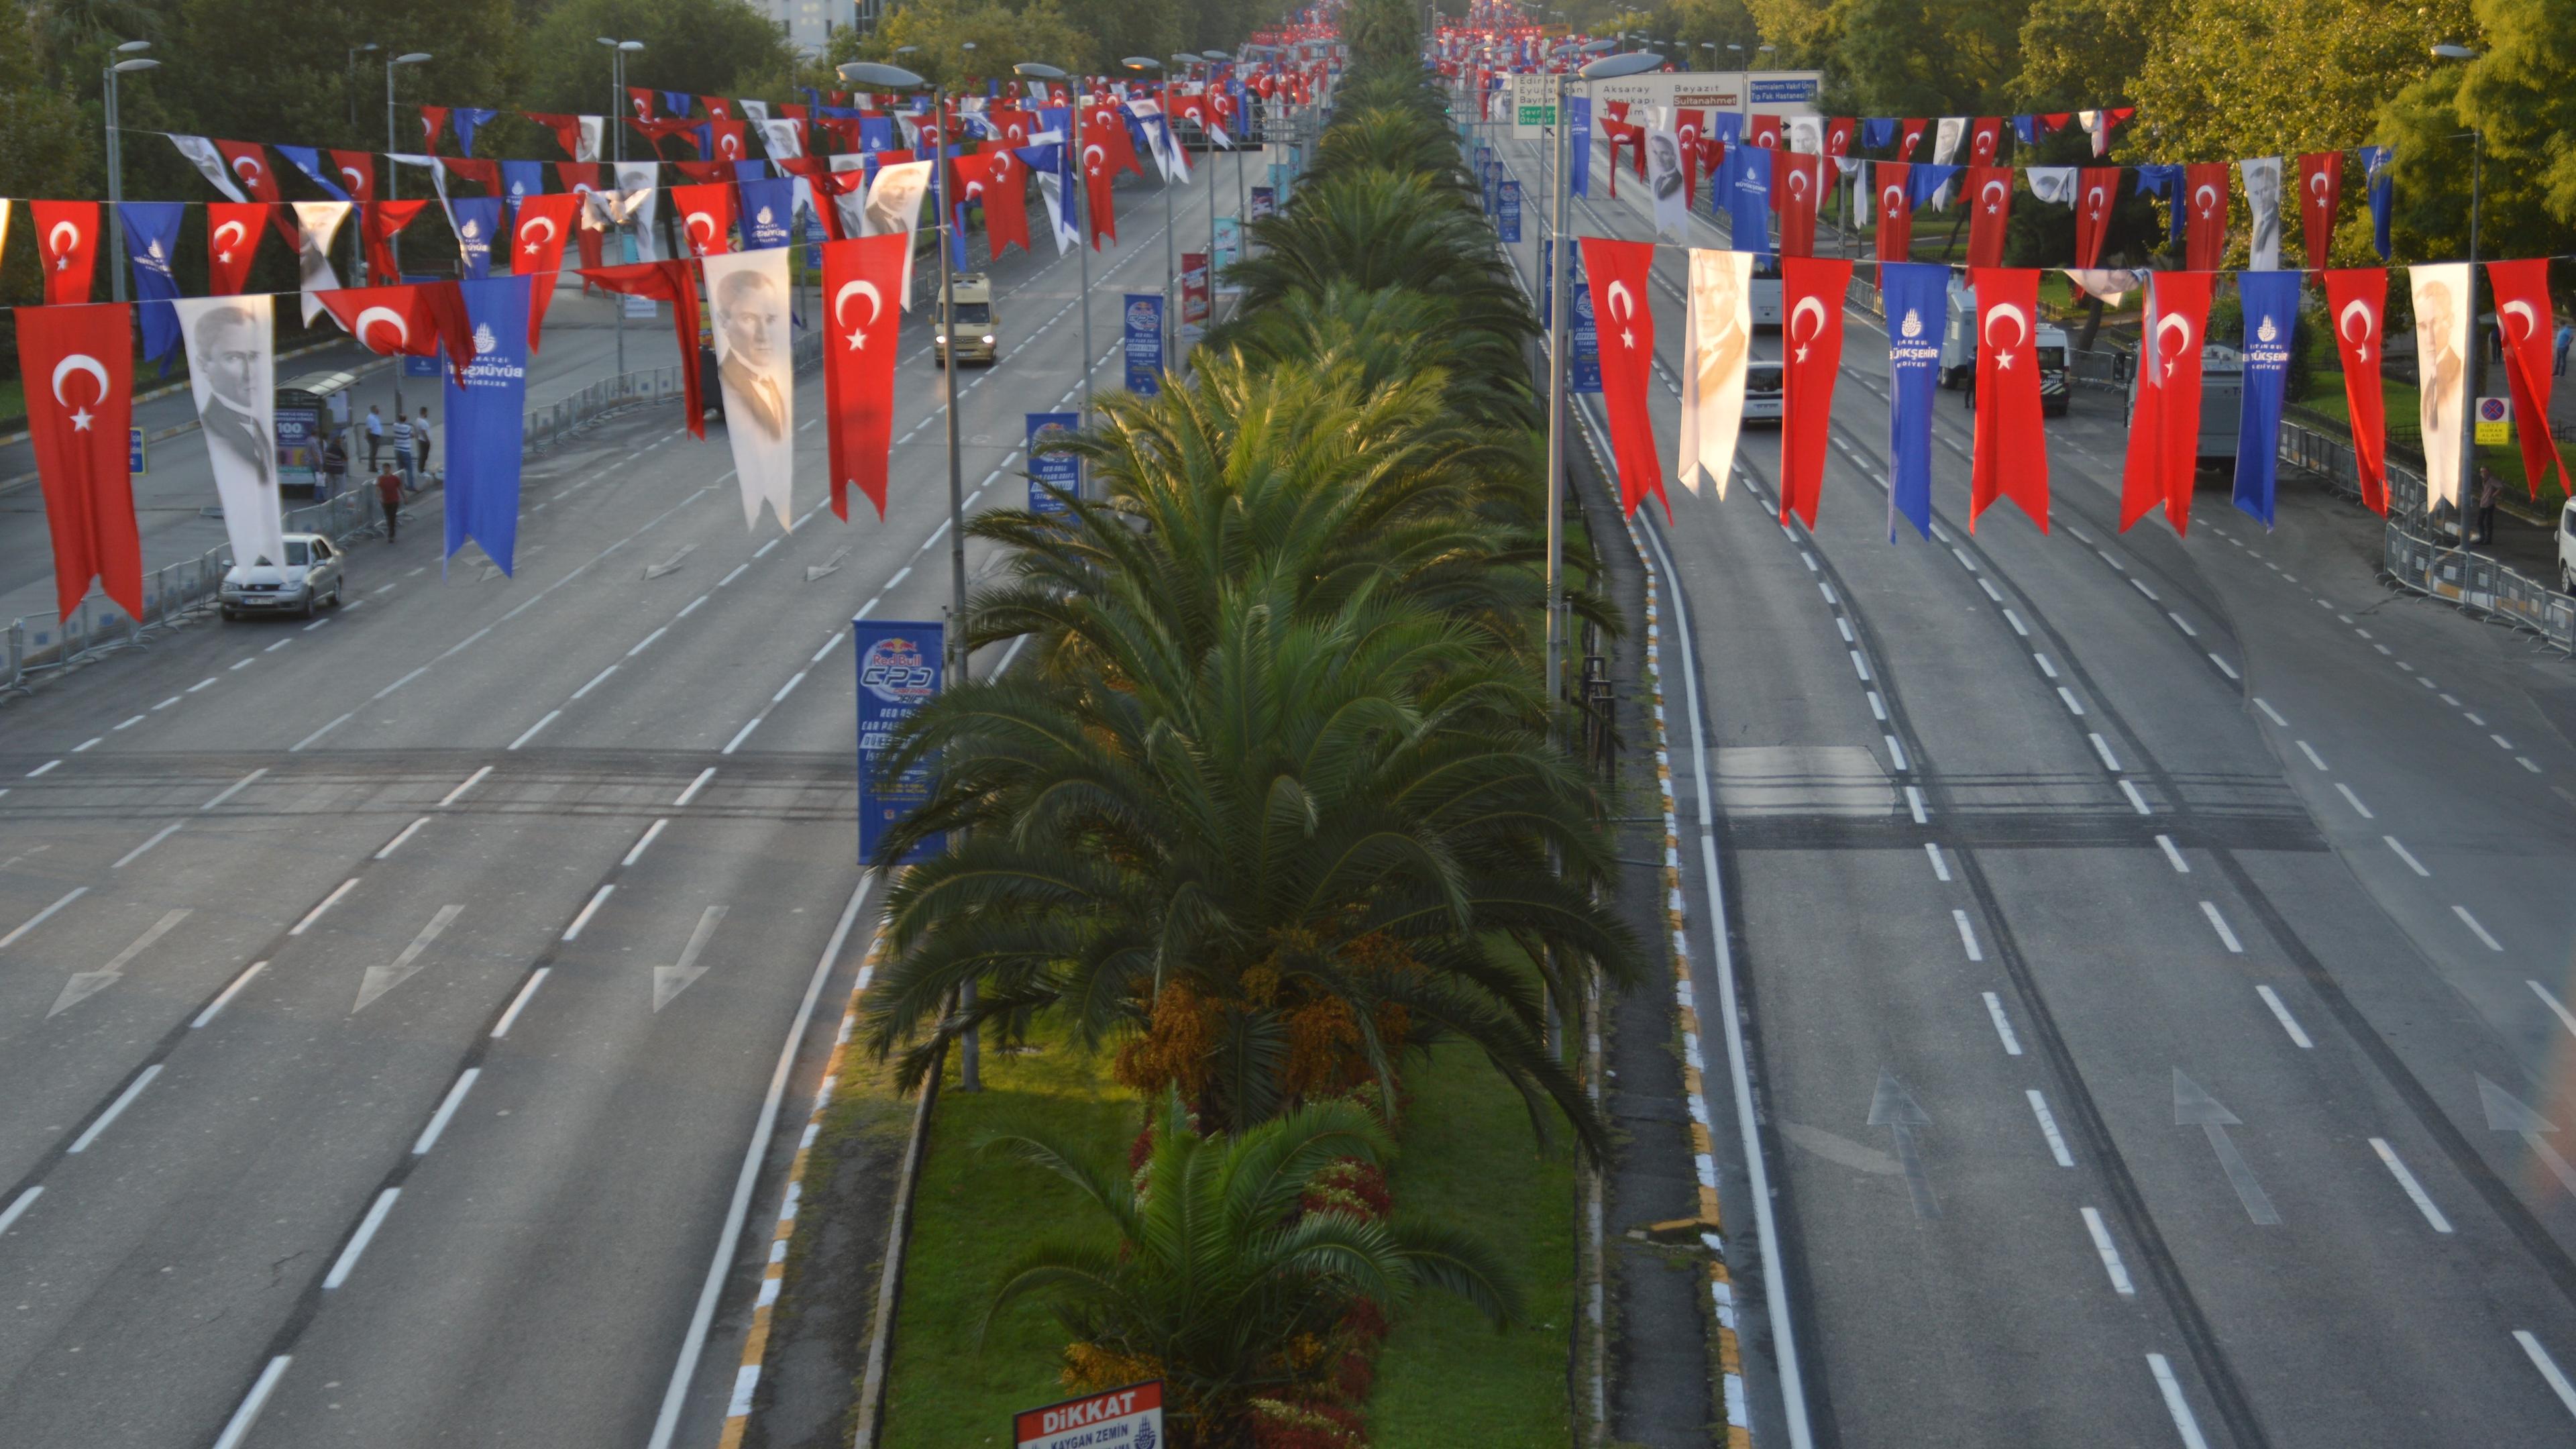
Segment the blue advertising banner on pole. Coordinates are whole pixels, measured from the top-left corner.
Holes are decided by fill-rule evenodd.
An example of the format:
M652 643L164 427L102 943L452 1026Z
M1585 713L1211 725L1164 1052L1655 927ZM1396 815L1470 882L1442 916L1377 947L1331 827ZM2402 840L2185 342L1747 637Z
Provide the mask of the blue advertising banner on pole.
M471 537L506 575L513 573L521 487L531 276L463 281L460 286L477 352L460 387L451 372L444 386L444 437L447 459L444 491L445 557L452 557Z
M1501 183L1497 213L1497 221L1500 240L1508 244L1518 244L1522 239L1522 189L1519 180L1506 180Z
M1572 393L1600 393L1601 381L1596 326L1591 299L1578 248L1570 253L1570 275L1566 282L1571 308L1569 330L1572 346L1568 357L1567 388ZM1551 328L1553 288L1548 284L1556 242L1552 239L1542 240L1541 287L1542 331Z
M1079 497L1081 482L1080 458L1066 453L1041 453L1041 448L1049 441L1072 434L1080 427L1080 415L1072 412L1034 412L1026 415L1026 455L1029 460L1028 506L1031 512L1048 517L1068 516L1070 508L1046 490L1048 486Z
M1269 186L1250 187L1247 214L1250 221L1256 222L1273 214L1275 210L1275 190Z
M858 859L869 865L887 831L926 801L935 776L936 760L927 758L892 779L882 778L881 767L901 726L942 691L944 662L944 624L862 619L853 619L853 650L857 672ZM927 840L892 864L913 864L944 852L944 836Z
M1125 293L1124 320L1125 387L1139 396L1158 396L1161 390L1161 377L1164 370L1163 322L1165 299L1159 294Z

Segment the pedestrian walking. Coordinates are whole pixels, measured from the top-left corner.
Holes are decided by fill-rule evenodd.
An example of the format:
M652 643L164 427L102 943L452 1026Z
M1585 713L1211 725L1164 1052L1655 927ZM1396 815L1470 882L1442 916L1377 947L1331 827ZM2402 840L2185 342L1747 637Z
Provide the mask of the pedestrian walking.
M432 431L428 409L424 406L419 411L418 418L413 428L420 472L425 483L428 479L431 467Z
M394 467L385 467L376 478L376 487L384 517L388 544L395 539L399 510L403 495L403 478Z
M385 425L377 406L370 404L365 424L368 450L367 465L371 472L377 470L379 463L379 451L385 434Z
M2491 470L2481 468L2477 497L2477 542L2492 543L2498 499L2502 491L2502 480Z
M2562 322L2557 329L2554 338L2554 376L2566 376L2571 344L2576 344L2576 324Z
M325 498L336 497L345 487L349 461L349 453L344 431L332 430L327 434L322 453Z
M403 475L403 484L406 490L416 490L417 484L413 481L414 457L413 429L410 422L397 413L391 432L396 466Z

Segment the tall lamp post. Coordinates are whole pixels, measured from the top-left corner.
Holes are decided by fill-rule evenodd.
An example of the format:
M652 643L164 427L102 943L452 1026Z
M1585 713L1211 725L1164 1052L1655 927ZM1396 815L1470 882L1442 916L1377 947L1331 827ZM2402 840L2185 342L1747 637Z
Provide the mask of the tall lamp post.
M1211 238L1209 260L1210 323L1213 324L1216 291L1215 272L1216 267L1214 178L1212 171L1209 182L1210 196ZM1240 144L1229 146L1237 156L1238 208L1236 215L1238 256L1243 245L1245 182ZM1209 50L1202 53L1209 64L1207 84L1211 91L1216 84L1216 67L1232 59L1223 51ZM1209 164L1213 166L1213 148L1209 153Z
M944 687L954 688L968 681L968 655L965 636L967 579L963 527L963 497L957 395L957 349L946 346L942 370L950 517L947 532L950 542L951 582L950 618L945 634ZM942 345L955 318L954 279L947 228L955 224L944 179L947 126L944 88L914 72L887 63L847 62L836 69L842 81L871 90L930 92L933 124L938 127L939 143L932 157L938 188L941 233L937 239L940 296L935 351ZM980 1091L979 1035L971 1030L961 1038L960 1089ZM959 1010L971 1013L977 999L973 981L960 984Z
M2465 363L2465 392L2458 488L2457 510L2461 551L2466 552L2470 536L2470 509L2479 481L2474 409L2481 389L2485 341L2479 334L2478 316L2482 146L2482 129L2469 125L2472 142L2472 192L2467 255L2466 288L2463 305L2470 322L2470 348ZM2432 47L2432 55L2439 60L2473 61L2481 54L2469 47L2446 43ZM2547 427L2546 418L2538 424Z
M378 43L370 42L348 48L344 85L349 101L349 127L353 134L358 124L355 90L356 70L359 55L377 52L381 48Z
M1163 188L1166 199L1166 227L1167 277L1164 291L1166 320L1163 344L1167 372L1176 349L1178 297L1177 292L1177 266L1173 240L1175 231L1173 186L1167 176ZM1132 70L1162 72L1165 65L1151 57L1131 56L1121 62ZM1170 135L1169 91L1167 83L1163 88L1162 121Z
M1093 406L1092 377L1096 355L1092 349L1088 230L1075 192L1081 188L1067 188L1060 200L1066 216L1076 224L1079 277L1078 305L1081 310L1083 422L1087 427ZM1082 98L1079 82L1069 88L1069 142L1078 167L1085 166L1082 150ZM1061 68L1041 62L1015 63L1013 73L1021 78L1052 82L1068 80L1068 73Z
M620 184L615 177L614 164L623 162L623 136L626 122L625 67L627 57L646 48L641 40L623 40L602 36L596 42L610 49L612 60L612 104L606 118L611 129L612 171L611 184L613 196ZM625 301L620 296L613 304L617 370L621 379L626 371L624 343ZM621 230L628 224L622 221L618 223Z
M151 46L149 41L129 41L116 46L116 53L134 58L115 61L103 69L104 131L108 192L109 266L113 301L122 302L127 299L126 266L121 215L122 179L118 76L160 67L160 60L135 55Z
M385 64L388 149L388 157L384 174L386 199L393 199L397 193L398 165L391 158L391 153L399 149L399 140L396 128L396 75L398 68L428 63L433 57L427 52L409 52L388 59ZM399 283L399 236L388 237L387 244L395 262L396 276L375 279L380 285ZM398 424L403 420L402 367L393 369L395 388L395 420Z

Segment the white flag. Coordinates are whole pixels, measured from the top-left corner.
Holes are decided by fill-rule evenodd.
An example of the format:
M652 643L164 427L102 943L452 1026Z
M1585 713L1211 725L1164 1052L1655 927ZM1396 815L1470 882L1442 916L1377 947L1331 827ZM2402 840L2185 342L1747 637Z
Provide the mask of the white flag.
M865 209L866 196L863 188L854 188L850 191L833 195L832 202L838 216L843 236L866 236ZM827 163L830 170L836 173L863 170L866 158L864 154L832 154ZM907 310L910 302L908 296L904 301Z
M222 193L236 203L246 202L246 197L230 174L220 154L207 137L165 133L182 155Z
M2023 170L2035 199L2045 202L2073 205L2078 184L2078 169L2074 167L2030 167Z
M660 242L655 225L658 208L658 163L648 161L616 163L615 179L627 220L633 224L638 260L660 261Z
M2281 157L2246 158L2239 163L2252 222L2248 270L2277 270L2280 265L2282 167Z
M578 124L578 143L574 159L578 162L595 163L599 161L604 129L604 117L597 115L581 115L576 117Z
M284 564L275 423L273 299L266 295L181 298L174 301L189 353L191 388L236 565Z
M762 502L769 503L782 529L791 528L794 438L793 381L788 314L789 249L778 246L703 258L712 336L727 429L748 527L756 527Z
M1944 117L1937 120L1934 164L1946 165L1951 163L1959 150L1969 118L1959 117ZM1936 210L1946 210L1952 183L1946 182L1936 190L1930 200Z
M909 236L917 231L920 211L931 179L932 160L883 165L869 186L860 235L884 235L899 232ZM907 312L911 307L914 246L906 249L902 301Z
M1750 285L1755 253L1696 249L1690 252L1690 292L1684 348L1685 371L1676 476L1696 494L1703 472L1714 484L1719 499L1725 498L1738 439L1751 334Z
M740 99L737 104L747 119L760 126L766 126L770 120L768 103L764 100L754 99Z
M2467 386L2470 352L2469 263L2411 266L2410 270L2417 348L2420 433L2425 462L2428 504L2461 504L2461 448L2468 404Z
M1673 130L1660 129L1647 131L1644 139L1649 183L1653 193L1655 221L1658 235L1665 240L1678 243L1688 240L1689 211L1678 136Z
M293 202L299 229L298 263L304 325L309 328L317 315L326 310L316 295L321 290L337 290L341 286L329 256L338 231L354 207L347 201Z
M758 123L767 155L773 159L788 159L802 157L802 150L795 123L791 118L763 119Z
M1823 154L1823 118L1816 116L1790 116L1786 120L1790 151L1807 154Z

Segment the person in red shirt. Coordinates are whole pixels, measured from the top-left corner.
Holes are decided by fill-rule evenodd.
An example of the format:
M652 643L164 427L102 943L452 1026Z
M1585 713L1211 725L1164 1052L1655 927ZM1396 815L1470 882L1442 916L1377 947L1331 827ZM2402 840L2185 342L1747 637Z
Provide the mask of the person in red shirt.
M394 540L397 528L399 509L403 491L401 473L389 465L380 472L376 485L384 515L388 544Z

